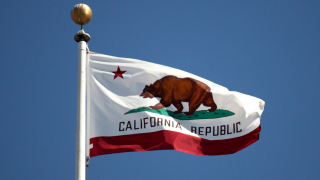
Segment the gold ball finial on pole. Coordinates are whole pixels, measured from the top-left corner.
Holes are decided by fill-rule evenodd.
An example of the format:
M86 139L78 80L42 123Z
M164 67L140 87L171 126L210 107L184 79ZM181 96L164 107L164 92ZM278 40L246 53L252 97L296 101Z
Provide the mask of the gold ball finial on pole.
M71 17L74 22L79 25L81 25L81 27L89 22L91 22L90 21L92 17L92 13L91 9L88 5L84 4L78 4L74 6L71 12Z
M84 4L78 4L74 6L71 12L71 17L74 22L79 25L81 25L81 30L77 32L77 33L74 37L75 41L78 42L83 41L88 42L90 39L90 35L86 33L85 32L83 29L83 25L89 23L92 17L92 13L91 9L88 5Z

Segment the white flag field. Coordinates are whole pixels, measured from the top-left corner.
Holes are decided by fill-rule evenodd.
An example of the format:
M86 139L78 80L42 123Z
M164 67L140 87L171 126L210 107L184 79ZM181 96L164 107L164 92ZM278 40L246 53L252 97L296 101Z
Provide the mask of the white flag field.
M261 115L264 109L264 101L252 96L229 90L222 86L205 79L184 71L166 66L139 60L109 56L90 52L88 56L87 89L87 136L88 144L87 153L92 157L105 154L138 151L165 150L175 150L197 155L218 155L234 153L248 146L258 140L261 129L260 122Z

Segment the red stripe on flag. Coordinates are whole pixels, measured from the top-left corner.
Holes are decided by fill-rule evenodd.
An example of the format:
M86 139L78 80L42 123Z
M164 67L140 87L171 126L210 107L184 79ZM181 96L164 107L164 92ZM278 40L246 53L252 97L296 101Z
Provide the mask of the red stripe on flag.
M93 144L93 148L90 149L90 156L92 157L100 155L124 152L141 151L164 150L175 150L187 153L198 155L216 155L231 154L241 150L242 149L259 140L259 136L261 129L260 125L258 128L251 132L245 135L235 138L220 140L208 140L200 138L177 132L165 130L149 133L138 134L128 135L109 137L96 137L90 139L90 144Z

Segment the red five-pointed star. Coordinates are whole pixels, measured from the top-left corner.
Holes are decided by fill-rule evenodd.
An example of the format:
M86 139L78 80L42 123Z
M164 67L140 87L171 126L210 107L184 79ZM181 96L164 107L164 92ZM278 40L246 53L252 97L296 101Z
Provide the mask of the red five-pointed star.
M119 76L120 77L123 79L123 78L122 74L126 72L127 71L121 71L119 67L119 65L117 71L112 71L115 75L114 74L114 79Z

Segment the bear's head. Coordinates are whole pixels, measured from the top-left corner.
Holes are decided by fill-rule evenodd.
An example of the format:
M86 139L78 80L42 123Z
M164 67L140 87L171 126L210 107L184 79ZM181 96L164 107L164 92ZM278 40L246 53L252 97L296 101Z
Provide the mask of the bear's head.
M146 85L144 89L143 88L143 92L139 95L142 96L144 97L142 98L148 98L148 97L150 98L157 97L158 94L156 90L153 85L154 84L150 84L150 86Z

